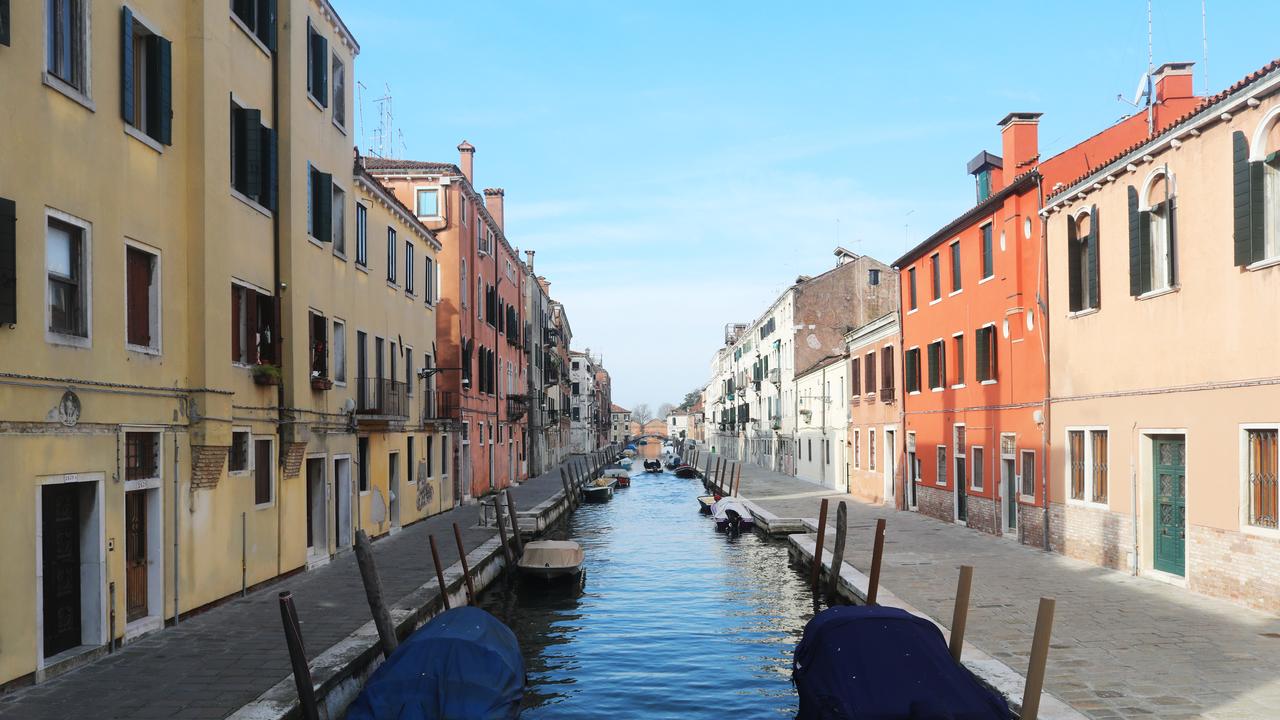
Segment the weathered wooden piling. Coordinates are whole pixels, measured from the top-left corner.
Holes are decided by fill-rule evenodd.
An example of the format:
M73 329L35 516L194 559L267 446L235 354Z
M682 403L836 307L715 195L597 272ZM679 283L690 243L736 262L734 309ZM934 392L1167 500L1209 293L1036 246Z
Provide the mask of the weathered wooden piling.
M813 590L817 591L819 587L820 574L822 565L822 554L826 528L826 523L828 512L829 499L824 497L821 501L815 549L810 584Z
M1055 598L1041 597L1039 604L1020 715L1020 720L1037 720L1040 702L1055 610Z
M461 563L463 568L464 578L467 591L468 604L474 604L476 600L476 595L464 546L460 530L456 521L453 525L453 529Z
M363 530L356 530L354 549L367 599L378 635L384 658L389 658L398 645L398 639L391 621L389 610L383 597L383 593L369 539Z
M847 510L845 501L840 501L837 507L836 518L836 534L833 549L833 556L830 575L829 573L827 590L828 596L834 596L838 593L840 573L842 566L847 533Z
M867 605L876 605L883 550L886 521L882 518L878 518L876 525L873 553L867 596Z
M500 540L507 568L510 569L514 564L514 558L509 543L505 520L503 516L503 508L499 496L494 496L495 516L499 532Z
M429 542L436 575L443 609L448 611L451 606L447 586L444 577L443 570L434 535L429 535Z
M508 511L508 515L511 520L513 537L515 546L515 551L517 556L522 556L523 552L523 539L519 527L517 510L515 502L509 489L505 493Z
M736 467L736 472L732 487L732 495L736 498L739 494L741 475L741 464L739 463Z
M306 656L300 627L291 591L279 592L279 605L301 713L303 720L319 720L319 715L312 678Z
M949 641L950 652L954 660L959 663L961 659L970 598L973 566L961 565L957 588Z

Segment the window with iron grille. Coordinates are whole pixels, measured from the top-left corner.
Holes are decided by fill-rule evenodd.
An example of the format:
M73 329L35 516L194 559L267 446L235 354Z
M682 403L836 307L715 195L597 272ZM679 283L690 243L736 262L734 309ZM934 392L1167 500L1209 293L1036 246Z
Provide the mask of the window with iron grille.
M1277 529L1277 480L1278 470L1277 429L1251 429L1246 431L1247 449L1247 490L1249 494L1248 505L1249 509L1248 521L1251 526L1273 529Z
M1035 497L1036 474L1035 452L1030 450L1023 450L1021 453L1021 491L1024 496Z
M945 487L947 484L947 446L940 444L937 448L936 466L937 464L937 485Z
M231 447L229 453L229 472L244 472L250 469L250 448L251 436L249 431L233 431Z
M1068 429L1068 465L1069 499L1104 504L1108 501L1108 432L1105 428Z
M158 433L152 432L127 432L125 440L126 444L126 480L150 479L159 477L158 467L159 461L157 454L158 448Z

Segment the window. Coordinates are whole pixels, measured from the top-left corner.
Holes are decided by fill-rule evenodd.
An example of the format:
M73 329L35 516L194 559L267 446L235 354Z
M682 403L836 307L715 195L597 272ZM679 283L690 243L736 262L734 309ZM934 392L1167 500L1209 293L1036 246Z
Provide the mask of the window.
M321 107L326 107L328 102L328 79L327 75L329 55L327 41L314 27L308 17L307 24L307 65L308 69L307 88L310 95Z
M992 236L993 228L992 224L989 223L981 227L982 278L985 279L993 276L994 272L993 265L993 248L992 244L993 240Z
M125 480L153 479L159 477L159 459L158 455L159 441L159 434L155 432L126 432L125 437L126 451Z
M947 446L943 445L938 445L936 455L936 471L937 473L936 484L943 487L947 486Z
M425 468L427 476L430 477L434 475L434 436L428 435L425 439Z
M1248 509L1248 524L1252 526L1273 529L1277 529L1277 483L1278 471L1277 428L1246 430L1246 446Z
M84 94L88 94L88 3L84 0L46 0L46 68L49 74Z
M1036 475L1035 452L1030 450L1023 450L1021 453L1021 492L1023 496L1034 497L1036 493L1035 489L1036 483Z
M310 335L309 339L310 355L310 378L315 379L325 379L329 377L328 360L328 324L324 316L313 311L309 313Z
M467 227L468 223L467 200L465 194L458 192L459 200L459 208L462 227Z
M1280 258L1280 121L1272 120L1262 135L1262 144L1251 153L1249 143L1242 131L1233 132L1234 258L1235 266L1245 266Z
M1086 501L1103 504L1107 503L1108 465L1108 433L1106 429L1068 429L1068 463L1069 499L1079 501Z
M1145 197L1140 200L1137 189L1132 186L1127 187L1129 218L1129 250L1130 292L1133 297L1169 288L1174 284L1174 205L1168 176L1162 173L1150 182Z
M416 205L417 209L416 214L420 217L439 217L439 189L423 189L421 188L416 191Z
M346 355L345 322L334 319L333 324L333 376L334 382L345 383L347 378L346 371Z
M981 446L973 446L972 451L973 462L972 475L972 488L976 491L982 491L984 487L985 475L985 449Z
M250 365L274 363L274 303L272 297L240 284L232 283L232 360L237 363Z
M9 0L0 0L0 45L6 46L10 46L11 40L9 4Z
M966 425L954 425L953 432L956 450L954 455L956 488L963 493L967 487L968 470L966 450L967 432Z
M905 383L907 392L920 392L920 353L919 348L912 348L905 353Z
M158 256L131 245L126 245L126 334L127 344L134 349L159 350L159 330Z
M853 431L853 439L852 443L853 449L853 466L855 469L859 469L861 465L861 455L860 430L855 428Z
M867 433L868 441L868 464L869 470L874 471L876 470L876 433L874 428L869 428Z
M574 406L572 409L572 420L576 421L580 421L580 406Z
M387 231L387 281L393 284L397 282L397 231L392 227L388 226Z
M894 396L894 391L895 383L893 357L894 349L892 346L887 346L881 349L881 399L886 402L891 401Z
M275 20L276 0L232 0L232 11L248 31L258 39L269 49L275 49Z
M321 172L313 166L309 166L308 180L310 201L309 206L308 229L311 236L321 242L330 242L333 238L333 223L334 217L332 205L334 198L332 175Z
M249 430L235 430L232 434L232 441L229 453L229 471L233 473L240 473L248 471L251 467L250 449L251 437Z
M46 236L46 264L48 288L48 328L51 333L88 339L89 331L88 261L86 257L88 248L87 227L50 216L47 221Z
M345 66L336 54L332 56L331 68L332 82L332 110L333 122L340 127L346 128L345 101Z
M856 357L851 359L851 393L852 397L857 398L862 394L861 385L861 358Z
M975 333L976 363L976 377L979 382L996 382L998 367L996 337L994 325L989 325L978 329Z
M345 244L345 192L335 184L332 189L332 207L331 236L335 253L345 256L346 251Z
M872 286L878 286L880 283L880 277L881 273L880 269L872 268L868 270L868 283ZM770 323L773 322L771 318Z
M152 32L136 20L128 7L122 7L121 98L122 120L162 144L171 145L172 92L171 83L171 42Z
M946 377L945 366L946 362L945 351L945 346L942 339L929 344L927 348L929 385L931 389L943 389L946 385Z
M414 255L414 246L411 240L406 240L405 245L405 289L406 293L411 295L414 293L415 285Z
M1099 300L1098 263L1098 240L1096 219L1097 209L1093 205L1088 212L1067 220L1069 297L1069 307L1071 312L1077 312L1098 307Z
M240 106L232 102L230 114L231 140L230 145L231 185L237 192L269 210L274 210L276 202L276 161L277 143L275 131L261 125L261 111Z
M259 506L271 504L274 499L274 483L275 467L273 459L273 441L269 439L254 439L254 460L255 504Z
M357 264L367 266L368 262L367 255L367 207L358 203L356 206L356 256L355 260Z
M424 259L424 288L425 302L432 305L436 299L436 288L434 263L431 257L427 256Z
M369 480L369 456L370 445L368 436L358 437L357 448L357 468L358 490L361 494L370 491Z
M954 381L953 386L963 386L965 381L964 376L965 362L964 349L964 338L963 334L957 334L953 336L954 374Z
M960 244L958 240L950 244L951 276L952 292L958 292L962 289L961 262Z
M916 270L915 266L908 269L909 310L916 310L918 306L917 301Z
M940 257L938 253L934 253L930 258L930 262L932 285L932 299L935 301L940 300L942 292Z

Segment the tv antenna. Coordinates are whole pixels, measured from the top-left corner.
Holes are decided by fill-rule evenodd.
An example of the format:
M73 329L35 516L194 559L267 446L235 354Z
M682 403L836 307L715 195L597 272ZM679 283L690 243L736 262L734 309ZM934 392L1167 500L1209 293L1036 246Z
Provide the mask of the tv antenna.
M1148 69L1140 77L1132 102L1121 95L1117 94L1117 100L1138 108L1145 107L1147 112L1148 136L1154 135L1154 89L1153 85L1154 67L1153 58L1152 1L1147 0Z
M388 83L384 85L385 89L385 94L373 102L378 105L379 121L378 127L374 130L373 154L385 158L394 157L395 149L394 120L391 91Z

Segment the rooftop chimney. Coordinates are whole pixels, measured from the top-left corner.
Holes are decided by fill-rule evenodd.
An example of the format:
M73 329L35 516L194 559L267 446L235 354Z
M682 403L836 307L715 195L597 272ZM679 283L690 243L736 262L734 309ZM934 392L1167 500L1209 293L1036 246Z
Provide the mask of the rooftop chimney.
M998 123L1002 136L1003 163L1008 167L1006 182L1028 171L1038 161L1038 123L1042 113L1024 112L1015 112L1008 115ZM993 187L993 192L999 189Z
M463 175L469 182L473 182L473 160L475 149L470 143L464 140L457 148L460 154L460 165Z
M1170 99L1194 97L1192 68L1195 63L1189 62L1170 62L1162 65L1156 69L1152 81L1155 91L1155 102L1159 103Z
M535 251L531 250L526 250L525 253L527 257L527 266L530 274L534 274L534 259Z
M501 188L486 188L484 192L486 209L499 227L499 229L505 233L504 224L504 190Z

